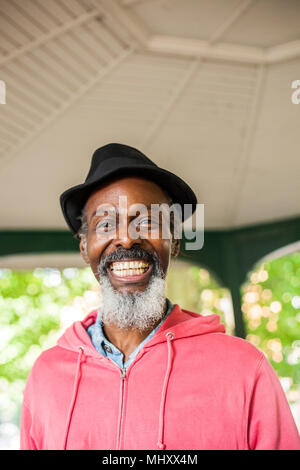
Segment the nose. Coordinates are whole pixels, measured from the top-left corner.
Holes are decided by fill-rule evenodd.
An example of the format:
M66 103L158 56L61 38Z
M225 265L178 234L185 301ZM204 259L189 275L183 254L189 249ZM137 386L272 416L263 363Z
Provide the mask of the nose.
M134 232L130 233L131 231L129 225L125 223L123 226L119 227L119 229L116 234L116 238L114 241L116 248L121 247L126 248L124 249L129 249L135 246L140 246L142 242L141 238L136 236L136 233L134 236Z
M114 244L115 244L116 248L120 248L121 247L125 249L129 250L134 247L140 247L141 243L140 239L134 240L136 239L132 239L129 237L125 237L127 238L124 238L116 240Z

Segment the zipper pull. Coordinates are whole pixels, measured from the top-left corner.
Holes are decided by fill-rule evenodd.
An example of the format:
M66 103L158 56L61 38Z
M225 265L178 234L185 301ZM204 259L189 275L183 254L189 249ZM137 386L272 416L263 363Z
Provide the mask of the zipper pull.
M122 372L121 379L124 379L126 374L126 368L122 368Z

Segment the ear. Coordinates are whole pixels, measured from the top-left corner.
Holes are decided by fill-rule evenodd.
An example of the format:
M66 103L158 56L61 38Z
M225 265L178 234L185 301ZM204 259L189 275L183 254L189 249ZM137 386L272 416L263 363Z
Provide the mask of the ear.
M80 243L80 249L81 255L86 264L90 264L87 252L87 243L86 238L85 236L81 236Z
M179 254L180 250L180 239L173 239L173 237L172 236L171 249L171 256L176 259Z

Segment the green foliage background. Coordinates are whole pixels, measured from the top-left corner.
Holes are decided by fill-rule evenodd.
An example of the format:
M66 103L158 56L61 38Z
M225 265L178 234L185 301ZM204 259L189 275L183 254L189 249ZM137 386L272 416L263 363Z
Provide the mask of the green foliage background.
M300 381L300 253L295 253L260 265L250 277L250 283L242 287L243 309L247 332L247 339L252 342L265 353L279 377L290 377L290 392L287 397L292 402L300 399L299 385ZM251 303L246 301L248 292L255 292ZM261 278L266 280L260 280L259 273L268 273Z
M0 342L1 346L0 357L0 422L10 420L18 424L23 391L27 376L35 360L43 350L53 346L56 342L61 325L60 312L62 307L70 305L77 296L81 296L96 283L95 279L89 268L80 270L72 268L63 271L47 268L38 268L33 271L13 271L6 269L0 270Z

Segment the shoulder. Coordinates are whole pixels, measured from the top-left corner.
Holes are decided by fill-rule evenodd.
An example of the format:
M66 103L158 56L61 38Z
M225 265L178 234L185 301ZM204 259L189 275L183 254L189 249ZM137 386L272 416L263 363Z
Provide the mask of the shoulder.
M66 350L57 345L42 352L38 358L35 361L28 375L24 392L24 399L25 403L32 400L31 399L33 395L37 396L44 392L46 387L47 389L50 383L56 383L60 376L66 373L66 362L74 362L74 352Z
M244 339L219 332L214 332L202 336L198 336L196 342L194 343L200 354L212 367L235 374L236 373L254 377L257 373L260 367L262 362L267 361L262 351L245 339Z
M223 352L221 353L228 355L232 358L235 357L241 360L247 359L251 361L257 362L261 362L265 356L259 349L247 340L239 337L228 335L230 334L215 333L211 333L211 342Z
M212 340L220 343L224 347L228 350L234 352L234 353L239 352L245 354L250 355L256 358L258 356L260 357L264 354L260 350L246 339L239 337L227 334L228 333L211 333Z
M44 350L36 360L32 368L32 371L35 372L42 370L46 370L49 368L53 369L53 364L58 364L65 361L69 358L74 359L74 351L68 350L56 345L48 349Z

